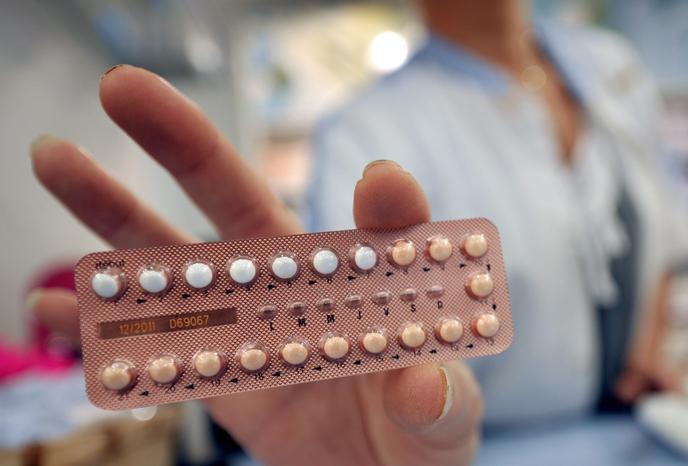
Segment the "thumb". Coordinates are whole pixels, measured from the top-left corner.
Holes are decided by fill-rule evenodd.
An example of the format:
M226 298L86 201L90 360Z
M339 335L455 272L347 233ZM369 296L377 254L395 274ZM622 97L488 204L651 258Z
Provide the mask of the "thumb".
M463 362L453 361L440 364L428 364L385 373L384 405L387 415L403 432L412 433L415 438L438 448L460 447L462 438L468 443L475 443L476 433L482 413L482 400L479 388L469 368ZM357 183L354 195L354 218L358 228L397 228L430 221L430 207L424 192L413 176L396 163L382 160L373 162L365 168L362 179Z

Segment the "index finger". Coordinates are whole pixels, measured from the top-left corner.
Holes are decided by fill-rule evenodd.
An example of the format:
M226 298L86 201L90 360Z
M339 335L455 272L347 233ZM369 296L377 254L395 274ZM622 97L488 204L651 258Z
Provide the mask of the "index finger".
M225 239L244 237L289 234L299 232L300 228L296 220L270 191L267 185L241 157L198 107L160 77L144 69L124 65L113 68L103 75L100 85L100 96L103 107L112 120L133 138L137 143L169 172L198 206L211 220Z

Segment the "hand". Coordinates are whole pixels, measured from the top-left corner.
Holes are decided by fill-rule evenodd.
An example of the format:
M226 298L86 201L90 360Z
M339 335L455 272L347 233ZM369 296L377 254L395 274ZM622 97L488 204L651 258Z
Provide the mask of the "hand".
M448 465L469 464L476 450L482 405L479 388L466 365L456 362L430 364L405 369L209 399L205 403L214 419L229 431L253 457L266 464L294 465L311 464ZM147 71L129 65L111 68L100 80L100 98L107 115L169 172L226 239L298 233L302 230L295 219L196 106L159 77ZM115 247L126 248L195 241L168 224L124 188L80 148L68 142L50 137L41 137L32 146L33 168L39 180L82 222ZM399 227L429 220L430 212L425 196L411 175L390 161L370 164L355 188L353 213L358 228ZM47 325L73 338L78 338L78 319L75 295L67 292L45 290L31 296L31 308Z

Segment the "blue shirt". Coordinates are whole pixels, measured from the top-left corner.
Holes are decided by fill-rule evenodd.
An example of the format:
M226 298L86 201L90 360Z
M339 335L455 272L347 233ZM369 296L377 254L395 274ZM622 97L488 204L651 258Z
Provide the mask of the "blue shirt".
M593 407L598 388L599 354L596 306L613 303L619 296L608 263L625 252L628 236L616 214L619 195L625 190L638 213L640 232L638 258L639 266L634 327L641 325L642 313L660 276L687 249L666 195L657 162L658 97L654 85L625 43L612 33L545 23L537 25L540 43L585 111L585 124L576 145L573 166L566 166L548 112L536 94L520 86L499 70L468 51L432 36L402 70L385 77L318 127L314 138L315 170L307 201L307 222L311 230L353 228L351 212L354 186L366 164L375 159L394 159L415 176L428 194L435 220L485 216L500 228L511 292L515 331L515 342L505 354L472 362L486 399L486 423L502 424L584 413Z

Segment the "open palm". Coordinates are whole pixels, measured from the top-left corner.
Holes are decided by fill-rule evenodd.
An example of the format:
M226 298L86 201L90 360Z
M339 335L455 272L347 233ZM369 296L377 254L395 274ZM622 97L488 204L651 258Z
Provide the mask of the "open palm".
M438 365L432 364L387 372L214 398L205 401L212 416L242 444L251 455L265 464L294 465L314 464L451 465L470 463L477 445L481 405L480 392L467 366L457 361ZM169 172L210 220L224 239L298 233L302 230L293 215L271 194L268 188L196 106L158 76L139 68L121 65L106 72L100 81L100 98L107 115ZM95 163L83 150L69 142L51 137L39 137L32 146L33 167L39 180L86 225L115 247L126 248L195 241L165 222ZM368 166L355 188L353 214L358 228L393 228L429 221L430 213L426 198L411 175L392 162L379 161ZM78 338L78 315L74 293L46 290L38 294L31 307L46 324L70 337Z

